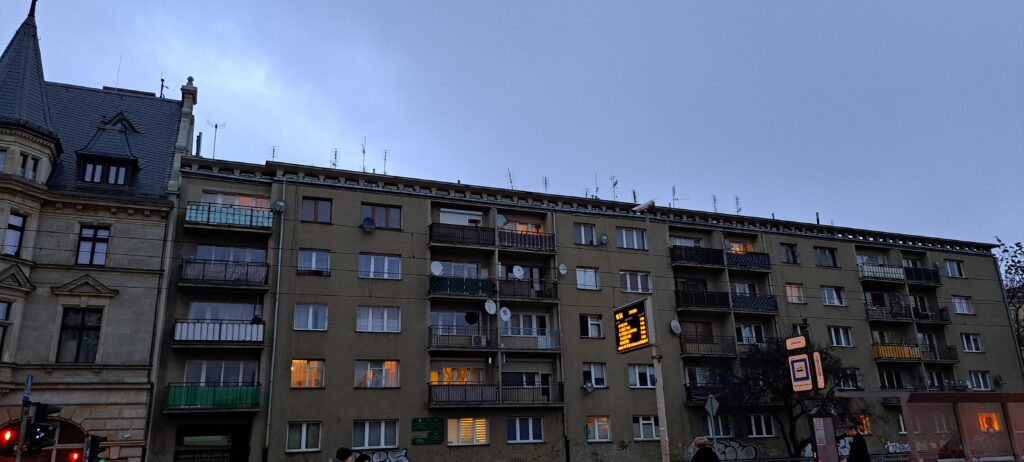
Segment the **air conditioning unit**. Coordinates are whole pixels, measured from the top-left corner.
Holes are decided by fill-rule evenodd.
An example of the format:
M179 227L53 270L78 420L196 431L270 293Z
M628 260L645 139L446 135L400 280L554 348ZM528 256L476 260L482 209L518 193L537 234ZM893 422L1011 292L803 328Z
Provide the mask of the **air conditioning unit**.
M475 346L486 346L487 344L487 337L483 335L476 335L472 336L472 345Z

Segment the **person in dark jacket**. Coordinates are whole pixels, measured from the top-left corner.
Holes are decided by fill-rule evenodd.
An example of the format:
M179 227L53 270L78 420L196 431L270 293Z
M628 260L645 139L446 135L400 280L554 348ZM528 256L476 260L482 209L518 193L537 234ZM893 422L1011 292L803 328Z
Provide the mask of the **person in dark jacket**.
M712 448L709 440L702 436L694 439L692 444L696 450L691 459L691 462L720 462L719 458Z
M859 433L857 424L850 424L847 428L846 435L852 438L849 453L844 462L870 462L870 458L865 438Z

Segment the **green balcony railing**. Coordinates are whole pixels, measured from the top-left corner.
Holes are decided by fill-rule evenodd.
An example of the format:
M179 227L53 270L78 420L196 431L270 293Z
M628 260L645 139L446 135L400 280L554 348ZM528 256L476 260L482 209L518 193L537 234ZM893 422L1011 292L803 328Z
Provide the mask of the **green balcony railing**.
M191 224L260 230L268 230L272 228L274 219L272 211L266 208L195 202L189 202L187 206L185 220L187 224Z
M171 383L167 387L165 410L207 410L230 409L256 409L260 406L261 387L259 383L246 382L248 383L224 383L216 385L193 383Z

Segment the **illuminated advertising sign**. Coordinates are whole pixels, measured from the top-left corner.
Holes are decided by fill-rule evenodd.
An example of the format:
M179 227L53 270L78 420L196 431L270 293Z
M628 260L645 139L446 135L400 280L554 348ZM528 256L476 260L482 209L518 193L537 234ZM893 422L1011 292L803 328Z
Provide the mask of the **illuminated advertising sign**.
M644 299L613 310L615 323L617 344L616 349L617 353L624 353L651 346L651 338L648 323L648 315Z

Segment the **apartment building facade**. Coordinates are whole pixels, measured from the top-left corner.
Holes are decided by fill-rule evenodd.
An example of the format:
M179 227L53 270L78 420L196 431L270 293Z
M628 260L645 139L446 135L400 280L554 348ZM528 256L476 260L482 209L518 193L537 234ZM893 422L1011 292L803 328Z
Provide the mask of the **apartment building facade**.
M1015 345L989 244L655 207L649 215L633 212L630 204L269 162L262 165L189 157L181 162L182 196L175 254L179 260L174 298L163 328L165 363L159 385L165 393L153 454L165 460L299 460L321 460L345 445L383 460L652 460L659 455L658 427L667 425L673 458L687 458L694 435L712 436L744 459L787 456L781 428L769 416L780 409L770 400L756 404L724 401L714 420L702 409L709 395L742 386L760 366L747 360L750 351L798 332L830 350L846 365L841 393L871 404L869 445L874 453L907 439L899 405L907 393L1020 391L1023 378ZM616 355L611 309L651 296L665 377L654 377L650 349ZM658 422L654 383L664 380L668 423ZM681 323L679 336L668 328L672 319Z

